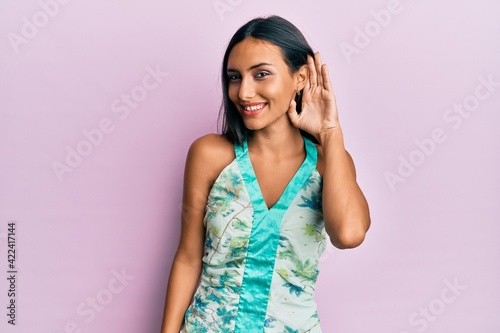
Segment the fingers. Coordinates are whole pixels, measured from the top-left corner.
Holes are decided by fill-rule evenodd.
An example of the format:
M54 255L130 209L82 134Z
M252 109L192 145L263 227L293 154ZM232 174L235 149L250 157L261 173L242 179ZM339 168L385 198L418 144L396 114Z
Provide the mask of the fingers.
M317 77L317 85L321 87L323 87L323 83L322 66L323 63L322 62L319 52L316 52L314 56L314 62L316 67Z
M296 110L296 104L295 100L292 100L289 108L287 111L287 113L291 121L294 126L298 127L299 121L299 115Z
M323 80L323 88L330 92L333 90L332 87L330 79L329 74L328 68L326 64L323 64L322 67L321 75Z
M313 87L317 85L317 73L313 57L309 55L307 57L307 63L309 71L309 79L307 85L308 83L309 87Z
M320 54L316 52L313 57L309 55L308 56L307 62L309 70L309 79L306 85L306 89L307 88L318 86L328 90L331 89L331 84L329 80L328 71L325 64L323 64Z

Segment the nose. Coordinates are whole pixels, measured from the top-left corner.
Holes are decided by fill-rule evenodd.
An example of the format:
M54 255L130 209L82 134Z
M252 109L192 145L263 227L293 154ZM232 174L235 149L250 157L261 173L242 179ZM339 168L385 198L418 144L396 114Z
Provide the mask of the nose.
M240 88L239 86L238 96L240 100L247 101L251 101L255 95L255 88L253 80L251 78L247 77L248 78L242 78L240 82Z

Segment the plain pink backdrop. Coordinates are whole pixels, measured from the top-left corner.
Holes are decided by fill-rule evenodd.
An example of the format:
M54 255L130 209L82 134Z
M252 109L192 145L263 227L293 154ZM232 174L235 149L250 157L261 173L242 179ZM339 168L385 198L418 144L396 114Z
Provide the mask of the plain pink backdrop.
M178 240L183 167L188 147L195 138L217 130L216 121L221 98L219 72L225 47L235 30L254 16L278 14L295 23L329 66L348 149L356 162L359 182L371 206L372 226L362 247L344 251L329 247L322 260L316 299L324 333L403 333L426 332L451 333L500 333L500 249L497 238L500 231L500 132L497 127L500 121L500 4L494 0L464 1L363 0L358 2L206 0L197 2L32 0L0 3L0 257L1 276L7 276L7 222L16 221L17 269L16 326L7 324L7 279L0 278L0 332L96 332L159 332L168 275Z

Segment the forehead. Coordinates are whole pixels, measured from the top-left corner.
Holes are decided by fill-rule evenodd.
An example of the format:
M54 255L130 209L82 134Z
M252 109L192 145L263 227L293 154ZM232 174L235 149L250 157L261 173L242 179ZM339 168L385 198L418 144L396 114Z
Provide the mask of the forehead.
M240 70L246 70L255 64L264 63L268 63L278 67L286 67L286 65L280 48L272 43L262 40L249 37L235 45L229 54L227 67Z

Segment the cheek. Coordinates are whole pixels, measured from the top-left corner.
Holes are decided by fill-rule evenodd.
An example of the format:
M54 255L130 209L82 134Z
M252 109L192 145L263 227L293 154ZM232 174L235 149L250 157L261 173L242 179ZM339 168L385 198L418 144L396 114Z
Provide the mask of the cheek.
M235 104L238 99L238 87L234 84L229 84L228 89L228 93L229 99L234 102Z
M290 84L282 81L276 81L265 85L265 90L268 95L268 98L272 100L276 103L281 104L285 103L287 104L290 102L289 97L290 99L292 89Z

